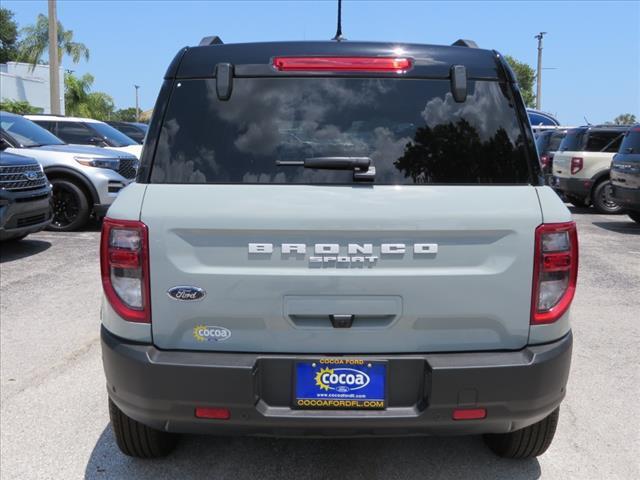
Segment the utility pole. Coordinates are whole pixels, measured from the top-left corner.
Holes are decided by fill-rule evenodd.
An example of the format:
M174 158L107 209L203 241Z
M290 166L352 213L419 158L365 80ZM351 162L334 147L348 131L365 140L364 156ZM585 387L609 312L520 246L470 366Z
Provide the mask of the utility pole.
M49 70L50 92L50 109L52 114L60 114L60 89L59 68L58 45L57 37L58 37L56 5L56 0L48 0L49 45Z
M540 110L542 106L541 102L542 80L542 58L543 42L543 38L548 32L541 32L537 35L533 37L538 40L537 77L537 81L536 104L536 109Z
M139 100L139 90L140 86L138 85L134 85L135 89L135 98L136 118L136 122L139 122L140 120Z

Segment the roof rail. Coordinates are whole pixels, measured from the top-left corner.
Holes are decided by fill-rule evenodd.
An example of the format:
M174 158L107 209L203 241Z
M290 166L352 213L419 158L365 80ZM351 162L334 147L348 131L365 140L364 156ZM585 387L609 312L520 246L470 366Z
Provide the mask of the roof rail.
M478 46L476 42L472 40L464 39L459 39L453 43L452 46L458 46L472 48L478 48Z
M199 46L207 46L214 45L223 44L223 42L219 36L205 36L207 37L203 37L199 44Z

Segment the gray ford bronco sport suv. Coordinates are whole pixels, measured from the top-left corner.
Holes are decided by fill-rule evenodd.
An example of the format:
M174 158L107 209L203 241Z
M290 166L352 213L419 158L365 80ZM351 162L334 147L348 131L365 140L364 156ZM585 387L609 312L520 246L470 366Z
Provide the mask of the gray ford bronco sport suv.
M501 55L460 40L452 46L347 42L223 44L217 38L180 51L169 66L155 107L136 182L124 189L103 220L101 264L104 291L101 337L111 419L118 446L127 455L156 458L172 451L177 434L194 433L323 437L434 434L483 434L491 450L504 457L524 458L543 454L553 438L569 372L572 341L568 312L576 287L578 256L576 228L566 207L544 182L526 112L512 72Z

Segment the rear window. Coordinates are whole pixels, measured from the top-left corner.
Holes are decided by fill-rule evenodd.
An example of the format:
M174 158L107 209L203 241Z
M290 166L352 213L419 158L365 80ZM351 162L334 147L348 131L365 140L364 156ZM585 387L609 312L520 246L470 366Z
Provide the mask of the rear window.
M617 152L623 137L623 133L616 130L609 131L587 130L576 129L568 132L565 138L561 142L559 150L564 151L607 152Z
M619 150L620 153L627 154L640 154L640 127L636 127L629 130L625 135Z
M547 147L548 151L552 152L557 151L562 141L566 134L563 132L557 132L552 134Z
M234 79L233 92L229 101L220 101L216 95L216 79L182 80L175 84L161 130L151 172L151 183L314 184L353 184L353 173L348 171L307 169L301 166L278 165L282 161L298 161L315 157L369 157L376 170L375 184L444 184L531 183L524 140L516 112L500 84L492 81L470 81L467 100L458 104L451 97L449 80L334 78L240 78Z
M550 132L548 133L543 133L539 134L536 140L536 144L538 152L541 154L545 153L550 142L551 137L551 133Z

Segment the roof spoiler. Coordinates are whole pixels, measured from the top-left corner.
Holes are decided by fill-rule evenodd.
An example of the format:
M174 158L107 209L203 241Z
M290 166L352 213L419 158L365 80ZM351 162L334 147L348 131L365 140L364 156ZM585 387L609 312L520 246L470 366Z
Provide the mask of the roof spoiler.
M456 46L472 48L478 48L478 46L476 42L472 40L464 39L459 39L453 43L452 46Z
M206 46L223 44L223 42L219 36L205 36L207 37L203 37L199 44L199 46Z

